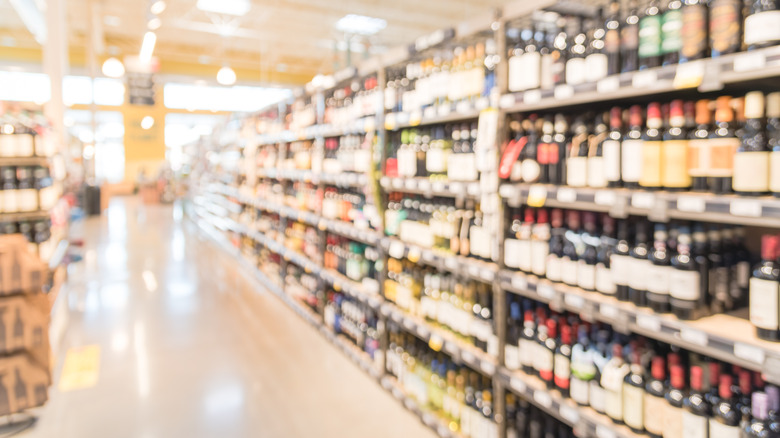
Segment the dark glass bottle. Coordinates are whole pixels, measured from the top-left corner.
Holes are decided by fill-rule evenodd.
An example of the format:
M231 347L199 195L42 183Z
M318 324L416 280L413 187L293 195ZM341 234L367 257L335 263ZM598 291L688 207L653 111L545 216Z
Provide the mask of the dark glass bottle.
M745 114L746 122L742 128L740 145L734 158L734 176L732 182L734 191L743 195L762 195L769 191L769 163L770 153L767 147L767 142L764 129L764 94L760 91L748 92L745 98Z
M569 397L571 372L572 344L572 328L568 325L562 325L561 330L561 337L560 342L556 349L554 359L554 382L555 386L564 397Z
M695 319L700 301L700 296L707 291L701 288L700 270L692 250L692 241L689 227L684 226L679 228L679 232L677 244L677 254L672 258L671 263L675 271L671 273L670 284L670 305L672 313L681 319Z
M577 278L578 272L578 263L579 257L577 249L579 242L581 232L580 227L580 211L570 210L567 214L568 218L567 225L568 230L565 235L561 268L562 281L571 286L578 286L578 282Z
M548 389L554 388L554 357L557 346L557 327L556 322L553 318L549 318L544 325L537 330L537 341L539 345L535 359L535 366L542 381L544 381Z
M666 190L688 190L691 186L688 158L689 150L689 130L686 125L685 105L682 100L673 100L670 105L669 127L663 134L661 183Z
M689 133L688 153L689 157L689 175L691 178L692 190L696 191L705 192L709 190L708 180L711 164L710 155L710 142L709 138L712 130L712 114L709 108L710 100L703 99L696 102L695 107L695 118L696 128Z
M597 233L596 216L594 212L583 212L583 232L580 236L580 251L578 262L577 283L579 287L587 291L595 291L596 287L596 277L597 249L600 243L599 237Z
M663 414L664 422L664 430L672 436L683 437L683 408L685 397L685 375L683 367L678 364L672 365L670 362L670 384L665 396L667 404Z
M608 75L609 59L605 46L606 32L606 19L604 16L603 9L599 8L595 20L591 20L587 29L587 40L585 65L586 69L586 81L593 82L600 80Z
M523 371L529 375L535 375L534 363L534 359L537 348L535 343L536 341L536 324L534 320L533 310L526 310L524 316L524 320L519 347L520 360Z
M553 209L551 215L551 234L549 251L546 263L546 277L552 281L558 282L562 281L562 265L564 253L563 251L565 243L565 230L563 227L563 211L559 209Z
M637 433L642 433L644 430L644 406L645 386L644 371L640 363L640 356L638 352L633 352L629 373L625 376L623 386L623 421L631 430Z
M714 156L722 157L719 163L713 160L709 171L710 177L709 187L711 191L717 194L731 193L734 168L733 158L740 143L735 131L734 114L731 105L731 96L721 96L716 99L715 125L710 136L709 143L710 153Z
M673 269L671 266L671 261L672 255L667 247L668 234L665 224L656 224L653 239L654 241L652 250L648 253L648 259L651 265L648 270L647 293L648 306L656 313L666 313L670 311L669 302L669 297L670 281Z
M662 22L661 31L662 37L661 50L663 57L662 65L669 65L678 63L680 58L680 54L683 44L682 28L683 28L682 0L669 0L666 4L662 17Z
M607 74L612 75L620 73L621 69L620 57L621 45L620 26L621 28L620 17L620 1L612 0L609 5L607 17L605 23L604 52L607 57Z
M709 276L708 283L709 289L708 293L709 297L711 312L715 314L728 312L734 308L729 289L730 282L729 275L729 269L724 262L721 231L717 226L712 226L708 232L708 244Z
M574 121L572 126L573 136L571 140L566 162L566 177L567 185L574 187L583 187L587 186L587 169L589 150L589 130L585 120L585 116L579 116Z
M694 438L709 438L708 430L709 420L712 413L712 408L705 398L703 392L703 371L701 367L697 366L692 366L690 370L690 389L687 396L684 400L683 423L683 436Z
M566 67L569 49L569 36L564 28L560 27L559 26L558 31L553 40L551 55L553 62L551 68L552 77L550 82L552 86L562 85L566 82Z
M754 269L749 288L750 321L756 328L757 336L762 339L773 341L780 341L780 317L778 313L778 305L780 305L780 266L777 259L780 254L780 236L774 235L763 235L762 240L762 262Z
M703 58L709 55L708 23L709 13L707 4L707 0L684 0L682 10L682 46L680 52L680 63Z
M638 48L639 66L640 70L648 68L660 66L663 58L662 53L662 18L658 0L651 0L645 9L639 21L639 44Z
M567 145L570 139L569 136L569 128L568 121L563 114L555 114L554 127L555 132L554 137L554 142L557 147L555 151L549 151L550 160L554 160L554 153L557 152L558 159L555 162L555 172L558 176L557 180L552 180L552 184L567 185L566 174L567 170L566 169L567 164L566 161Z
M545 184L556 184L558 180L557 169L558 156L557 155L557 146L554 142L553 138L554 132L554 123L551 115L546 115L542 122L541 136L539 142L537 154L538 161L541 167L539 182Z
M610 112L610 130L606 138L602 144L602 148L604 168L604 176L607 181L607 186L613 188L622 186L621 173L621 138L623 137L622 128L622 110L618 107L613 107Z
M774 196L780 197L780 92L775 92L767 95L766 102L766 112L767 120L766 129L768 148L770 151L770 189Z
M643 219L639 219L635 226L635 239L634 244L629 252L631 258L629 279L628 284L629 301L640 307L648 306L647 295L647 283L651 264L648 260L648 241L647 228L648 222Z
M538 153L539 135L537 130L536 115L532 115L523 121L523 128L526 133L527 142L520 155L519 159L521 162L521 174L524 183L533 183L538 182L541 175L541 167L538 158Z
M639 18L636 0L629 0L628 9L620 30L621 32L620 56L621 60L621 72L627 72L636 71L639 67L638 46L639 48Z
M665 359L661 356L657 356L652 359L650 374L645 386L644 405L644 428L647 435L653 438L661 438L664 426L663 417L663 413L666 407L665 395L667 390L665 382L666 378Z
M776 0L753 0L752 4L745 19L744 26L744 41L749 50L774 45L780 43L780 29L777 25L780 14L780 3Z
M649 104L647 112L647 128L644 132L642 138L642 167L639 185L644 188L653 190L661 188L662 181L663 127L663 121L660 103L654 102Z
M719 377L718 392L718 403L713 406L713 416L709 421L710 435L716 437L721 436L730 437L728 436L739 437L740 429L741 414L737 408L733 396L732 386L733 382L732 375L724 374Z
M711 0L709 4L710 13L709 20L709 27L710 56L715 57L739 51L742 44L742 0Z
M762 392L753 392L752 397L751 408L752 420L742 432L744 438L762 438L770 436L768 420L769 408L769 399L766 393Z
M585 82L587 78L586 61L586 48L587 38L586 31L587 31L584 19L580 17L581 18L566 20L570 27L567 31L571 39L568 50L566 65L566 83L570 85L577 85Z
M625 301L629 301L629 288L628 284L632 268L632 260L629 253L630 247L628 240L629 236L629 224L627 220L618 221L617 241L610 259L610 264L614 282L616 286L616 296L618 300Z
M609 296L614 296L616 293L616 286L614 282L610 261L616 243L615 234L615 223L614 219L607 215L602 216L602 231L600 240L600 244L597 251L596 274L596 291Z
M642 108L638 105L634 105L629 110L629 129L623 139L621 146L621 174L624 187L631 189L635 189L639 188L639 182L642 175L643 167L643 125Z

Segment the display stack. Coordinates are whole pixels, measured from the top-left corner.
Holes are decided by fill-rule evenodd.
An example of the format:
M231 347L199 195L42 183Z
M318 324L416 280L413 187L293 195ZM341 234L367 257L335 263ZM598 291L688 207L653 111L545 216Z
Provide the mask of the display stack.
M242 121L256 132L233 150L236 170L211 168L200 174L196 211L205 229L221 228L262 282L342 349L441 436L486 437L522 436L683 437L759 436L778 427L780 411L780 199L780 52L776 1L639 1L572 4L513 2L499 12L420 38L413 44L319 81L295 98Z

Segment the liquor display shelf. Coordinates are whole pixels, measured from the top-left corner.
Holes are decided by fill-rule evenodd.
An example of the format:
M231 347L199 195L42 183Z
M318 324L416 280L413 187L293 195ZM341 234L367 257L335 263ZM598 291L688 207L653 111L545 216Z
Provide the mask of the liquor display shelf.
M49 157L37 157L0 157L0 166L42 166L47 165L49 161Z
M495 375L497 364L496 357L485 352L472 345L467 344L459 339L452 333L444 329L439 328L417 317L408 314L394 304L389 302L384 304L380 310L381 314L401 325L405 330L426 342L435 351L443 351L449 355L457 362L462 362L485 375L491 377Z
M439 180L422 177L407 178L401 177L389 177L385 176L380 178L380 185L385 189L389 191L398 191L419 194L429 197L433 196L471 198L476 199L481 195L480 182L468 182Z
M529 375L521 371L509 370L500 366L496 375L510 391L527 400L550 415L573 427L577 436L605 438L634 438L645 436L635 433L625 426L613 423L609 418L589 407L580 406L571 400L564 397L556 390L549 390L541 379Z
M393 395L398 401L402 403L405 408L419 417L422 423L434 431L442 438L461 438L463 435L451 431L444 422L431 413L419 407L417 402L407 394L399 384L396 378L388 375L381 378L380 383L382 387Z
M337 125L327 124L318 124L296 130L286 130L273 133L259 135L254 139L258 145L265 145L317 139L315 138L334 137L344 135L366 133L376 130L376 120L375 116L367 116L347 123Z
M271 178L280 180L301 181L316 184L320 183L344 187L359 187L368 184L368 178L366 174L351 172L344 172L337 174L329 174L319 173L308 170L283 170L272 168L263 168L258 170L258 176L267 178Z
M636 97L649 96L684 89L698 88L701 92L718 91L725 85L765 79L780 76L780 46L692 61L676 65L665 66L610 76L596 82L586 83L574 86L566 84L547 90L536 89L503 95L499 101L499 107L509 112L523 112L565 107L590 103L611 101Z
M761 340L756 337L755 328L745 317L746 310L723 314L718 314L691 321L680 320L669 314L659 314L638 307L631 303L623 302L596 292L591 292L522 273L502 270L499 274L499 283L502 289L523 296L550 304L551 309L558 311L567 310L579 314L585 320L591 321L596 320L612 325L617 331L635 333L668 343L749 369L762 372L766 380L773 383L780 383L780 344Z
M665 222L671 219L702 220L702 215L706 215L706 220L714 222L772 227L780 227L780 198L770 197L752 197L733 195L716 195L708 193L688 192L678 193L672 192L617 189L578 188L536 184L503 184L499 190L500 196L512 205L522 204L607 212L613 217L620 218L630 215L647 216L651 221Z
M386 130L394 130L423 125L438 124L475 119L479 116L480 111L487 109L490 105L490 101L486 96L474 101L462 101L457 104L446 104L435 107L431 106L427 107L423 110L418 110L407 112L396 112L385 114L384 125Z
M50 217L51 213L46 210L42 210L38 211L25 212L7 213L0 213L0 221L5 222L11 222L28 220L45 219Z
M413 262L417 263L418 261L430 266L435 267L443 271L465 275L473 279L489 283L493 282L498 273L498 267L495 263L482 261L468 257L458 256L450 254L442 253L429 249L406 243L399 239L390 237L384 237L381 243L389 256L397 259L406 258Z

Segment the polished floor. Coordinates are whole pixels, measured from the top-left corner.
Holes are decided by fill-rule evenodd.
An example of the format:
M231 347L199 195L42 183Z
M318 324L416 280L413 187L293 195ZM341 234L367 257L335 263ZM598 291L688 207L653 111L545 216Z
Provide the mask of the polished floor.
M40 411L37 425L18 436L70 438L275 437L433 437L423 424L272 294L264 291L174 206L144 206L134 198L114 199L102 218L91 218L74 227L74 233L84 235L83 261L72 266L67 291L68 324L61 346L50 402ZM67 352L79 351L94 345L100 350L95 383L79 389L60 388L62 365Z

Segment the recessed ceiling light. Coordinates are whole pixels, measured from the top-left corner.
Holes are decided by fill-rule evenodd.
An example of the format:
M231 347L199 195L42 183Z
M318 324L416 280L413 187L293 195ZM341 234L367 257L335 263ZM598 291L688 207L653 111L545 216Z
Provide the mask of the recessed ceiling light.
M236 83L236 74L234 70L228 66L224 66L218 71L217 76L217 82L222 85L230 86Z
M229 15L242 16L247 14L251 7L249 0L197 0L197 8L203 11Z
M145 116L141 121L141 125L142 129L147 130L153 127L155 121L153 117L149 116Z
M119 27L121 24L121 20L119 17L110 15L106 15L103 19L104 24L108 26L115 27Z
M385 28L387 24L386 20L378 18L352 14L348 14L340 19L336 24L336 28L341 31L349 33L365 35L372 35Z
M157 15L161 14L166 8L166 2L162 0L158 0L151 4L150 11L151 13Z
M102 66L102 71L105 76L113 78L117 78L122 77L125 73L125 68L121 61L115 57L111 57L106 60Z
M148 21L147 25L149 30L155 30L159 29L161 25L161 21L159 17L155 17Z

